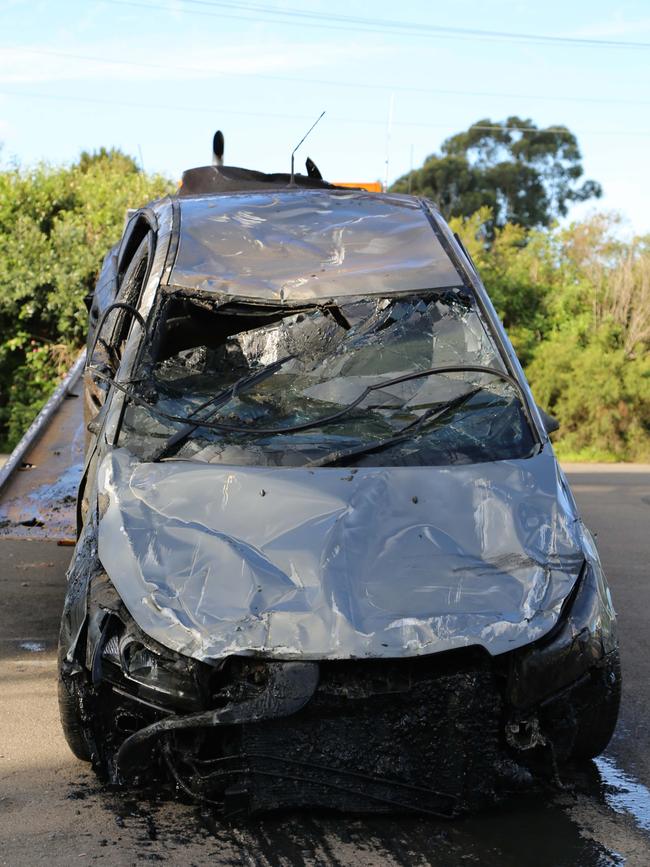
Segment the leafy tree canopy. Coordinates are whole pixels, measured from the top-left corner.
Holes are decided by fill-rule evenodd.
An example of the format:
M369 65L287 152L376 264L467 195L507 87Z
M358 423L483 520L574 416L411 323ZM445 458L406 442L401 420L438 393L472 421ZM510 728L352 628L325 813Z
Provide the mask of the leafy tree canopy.
M566 215L569 204L601 196L601 185L591 180L580 181L583 174L581 155L575 135L562 125L539 129L531 120L513 116L499 123L483 118L465 131L452 136L443 142L440 154L433 154L426 159L422 167L399 178L390 189L395 192L410 192L432 198L446 218L470 216L483 206L491 209L492 219L485 229L491 237L496 227L511 223L528 228L547 226L556 218Z
M510 223L496 228L491 246L485 246L485 226L491 222L490 211L485 208L468 218L452 218L450 227L459 233L476 264L522 362L537 402L560 421L560 431L554 438L558 454L565 459L650 461L650 236L622 240L616 218L602 213L564 228L528 230Z
M82 150L78 163L78 167L81 172L86 173L98 165L110 168L112 172L118 171L128 175L138 173L140 170L134 158L115 148L108 149L102 146L99 150L91 153Z
M84 339L87 315L82 298L93 289L104 255L120 238L127 208L138 207L173 190L173 184L159 176L146 176L132 158L118 150L102 148L98 153L83 153L77 163L69 167L54 167L43 164L26 170L15 166L0 171L0 452L13 446L56 384L57 374L64 370Z
M449 225L463 237L523 363L537 401L560 420L561 428L554 440L563 458L650 461L650 236L624 240L615 221L603 214L567 227L533 228L494 213L500 199L496 195L486 203L479 186L465 201L470 214L453 215ZM142 173L131 158L115 150L102 150L67 168L0 169L0 451L11 448L34 417L83 342L87 316L82 298L94 285L104 255L120 236L127 207L136 207L173 189L169 181ZM448 182L469 185L475 169L505 162L502 153L525 151L529 167L534 164L546 193L545 160L537 156L535 141L524 142L504 131L507 147L500 140L489 143L472 130L448 141L442 160ZM437 198L431 187L417 190Z

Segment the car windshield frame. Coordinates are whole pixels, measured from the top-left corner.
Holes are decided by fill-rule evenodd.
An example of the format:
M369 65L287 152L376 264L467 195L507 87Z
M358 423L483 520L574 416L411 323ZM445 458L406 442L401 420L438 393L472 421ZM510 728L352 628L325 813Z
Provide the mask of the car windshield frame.
M475 292L463 285L454 290L431 290L424 292L386 293L384 299L392 303L417 296L426 297L449 291L466 293L484 331L493 348L496 363L507 367L503 360L502 348L493 333L489 323L482 314L481 306L477 301ZM506 369L505 373L495 369L491 372L510 382L514 389L531 436L534 447L530 453L535 454L541 445L534 418L530 410L529 397L526 387L513 372ZM133 388L138 381L137 373L134 378L127 381L121 385L115 383L117 391L123 392L122 410L119 416L119 423L114 429L113 444L117 445L122 439L122 426L127 405L131 400L145 405L157 415L165 417L164 412L160 413L150 406L137 399ZM168 414L169 420L192 428L192 433L199 427L217 430L236 432L237 427L233 425L203 422L190 414L173 416ZM176 287L161 287L149 318L159 327L165 305L171 297L180 295ZM329 299L324 304L319 300L312 305L305 304L285 305L287 314L295 311L321 309L325 307L337 307L338 299ZM132 371L140 370L148 339L143 339L135 357ZM316 422L299 426L293 425L283 426L287 432L292 432L296 428L316 427ZM341 300L341 306L358 301L369 300L362 298L347 297ZM247 305L264 310L269 306L256 301ZM279 424L277 428L266 431L270 435L283 432ZM258 433L248 427L239 429L241 433ZM141 460L151 460L155 458L137 456ZM347 411L344 406L339 415L344 415ZM167 439L173 439L175 435L173 431ZM165 459L167 455L161 455L158 459ZM236 303L245 304L241 298ZM200 293L193 293L194 297L199 297ZM381 386L381 378L375 385ZM259 431L260 437L264 435L264 431ZM326 423L326 417L322 416L322 421ZM473 383L467 382L468 389ZM179 459L194 459L192 457ZM407 375L406 379L412 378Z

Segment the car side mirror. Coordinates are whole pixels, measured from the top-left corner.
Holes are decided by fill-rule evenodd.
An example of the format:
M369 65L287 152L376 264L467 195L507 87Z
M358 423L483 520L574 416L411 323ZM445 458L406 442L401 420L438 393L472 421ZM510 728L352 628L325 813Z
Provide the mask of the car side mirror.
M542 420L545 430L548 435L559 430L560 426L559 421L544 410L538 406L537 408Z

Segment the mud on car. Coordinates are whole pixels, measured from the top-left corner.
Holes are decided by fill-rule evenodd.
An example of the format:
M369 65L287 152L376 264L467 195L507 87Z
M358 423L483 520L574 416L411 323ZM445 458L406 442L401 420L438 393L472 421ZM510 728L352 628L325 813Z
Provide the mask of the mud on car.
M235 814L297 805L362 811L403 809L447 816L478 806L549 768L603 751L616 723L621 686L614 611L596 550L548 439L552 421L535 404L525 377L470 258L433 205L425 199L336 188L315 177L275 175L217 166L187 171L178 194L133 213L119 245L106 258L90 307L86 384L88 450L78 506L79 536L69 573L60 642L61 721L71 750L114 785L162 783Z

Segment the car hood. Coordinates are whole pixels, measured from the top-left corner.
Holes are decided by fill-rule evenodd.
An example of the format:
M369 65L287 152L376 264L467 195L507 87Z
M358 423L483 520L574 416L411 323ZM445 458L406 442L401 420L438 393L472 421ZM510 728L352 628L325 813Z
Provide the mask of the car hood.
M548 448L533 458L462 466L332 469L234 467L185 461L140 464L123 448L108 453L99 467L99 558L132 616L145 633L171 649L201 660L250 653L285 659L413 656L476 644L496 655L529 643L551 630L583 564L582 526L552 452Z

